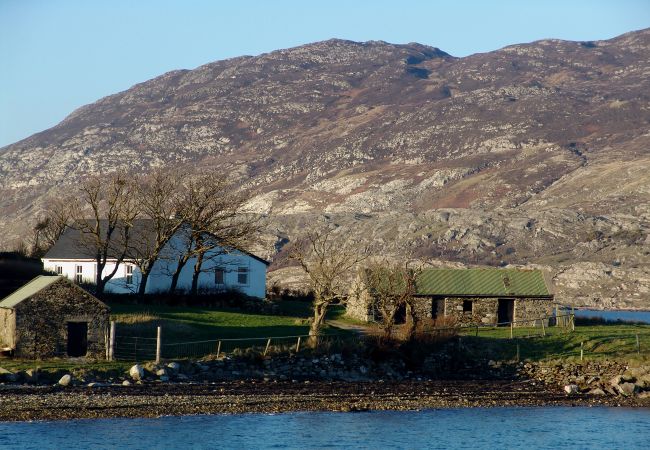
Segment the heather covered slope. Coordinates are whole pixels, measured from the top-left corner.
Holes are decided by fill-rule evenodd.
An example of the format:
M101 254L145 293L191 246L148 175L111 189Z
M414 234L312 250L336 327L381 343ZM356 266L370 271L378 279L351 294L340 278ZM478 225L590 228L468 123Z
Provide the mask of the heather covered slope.
M215 62L195 69L171 72L77 110L57 126L0 150L0 223L4 245L22 234L44 205L45 199L90 174L126 167L138 170L165 163L199 165L232 172L257 194L249 207L270 216L268 255L273 254L275 237L292 239L298 229L325 215L355 233L382 242L387 252L472 263L541 265L554 272L563 300L605 306L650 307L650 30L642 30L602 42L541 41L459 59L421 44L394 45L383 42L326 41L257 56Z

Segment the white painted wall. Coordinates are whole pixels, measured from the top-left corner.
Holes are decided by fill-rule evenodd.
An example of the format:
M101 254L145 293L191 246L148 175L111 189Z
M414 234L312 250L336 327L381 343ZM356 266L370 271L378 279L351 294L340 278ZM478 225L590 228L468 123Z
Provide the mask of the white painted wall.
M199 289L214 290L236 290L252 297L264 298L266 293L266 264L247 254L239 251L224 254L220 249L206 254L198 282ZM168 292L171 285L171 277L177 266L173 242L163 253L163 257L156 262L147 282L146 293ZM62 275L74 281L76 280L77 267L81 267L81 275L84 283L95 283L96 264L92 260L43 259L44 269L56 273L59 266ZM138 268L130 262L120 264L115 275L106 285L106 292L115 293L136 293L141 279L141 274ZM191 287L195 258L191 258L181 272L178 283L178 289L189 291ZM218 267L224 271L224 284L217 284L215 278L215 272ZM114 269L115 264L109 262L102 272L104 276ZM239 269L246 269L246 280L242 284ZM128 265L132 267L133 276L129 284L127 269Z

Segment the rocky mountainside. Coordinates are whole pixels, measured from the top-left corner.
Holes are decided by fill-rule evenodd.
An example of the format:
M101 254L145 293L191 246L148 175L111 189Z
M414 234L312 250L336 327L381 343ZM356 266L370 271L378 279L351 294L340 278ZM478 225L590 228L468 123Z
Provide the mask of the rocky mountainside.
M269 217L268 257L305 227L319 220L334 221L352 234L376 241L387 253L471 264L544 266L554 274L560 300L568 303L650 309L650 28L606 41L580 42L545 40L458 59L427 45L331 40L256 56L219 61L191 70L174 71L78 109L58 125L0 150L0 242L6 246L22 236L49 199L91 173L106 173L120 166L139 171L158 165L187 164L229 171L256 194L249 208Z

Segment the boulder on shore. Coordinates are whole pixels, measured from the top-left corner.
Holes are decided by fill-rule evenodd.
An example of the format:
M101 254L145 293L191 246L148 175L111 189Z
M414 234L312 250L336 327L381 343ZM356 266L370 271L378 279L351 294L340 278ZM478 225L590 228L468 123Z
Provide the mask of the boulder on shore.
M134 364L131 368L130 367L129 374L133 380L138 381L142 380L144 377L144 370L142 366L138 364Z
M64 374L58 382L59 385L64 386L68 386L72 380L72 378L70 374Z
M573 384L569 384L569 385L564 386L564 390L567 394L572 395L576 394L579 392L579 388L577 385Z

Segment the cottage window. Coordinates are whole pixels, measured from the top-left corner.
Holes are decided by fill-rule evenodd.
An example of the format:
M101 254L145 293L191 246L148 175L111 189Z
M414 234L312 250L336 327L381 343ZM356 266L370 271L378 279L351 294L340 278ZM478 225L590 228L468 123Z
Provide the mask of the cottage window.
M239 267L238 270L238 283L242 285L247 285L248 283L248 268L246 267Z
M62 275L63 273L63 267L59 265L55 266L55 271L57 275Z
M75 270L75 282L79 284L81 284L83 281L83 266L81 265L76 265Z
M469 300L464 300L463 303L463 312L466 313L472 313L473 311L473 301Z
M133 266L131 265L126 265L126 283L129 284L133 284Z
M215 284L219 285L223 285L224 283L224 269L219 267L215 268Z

